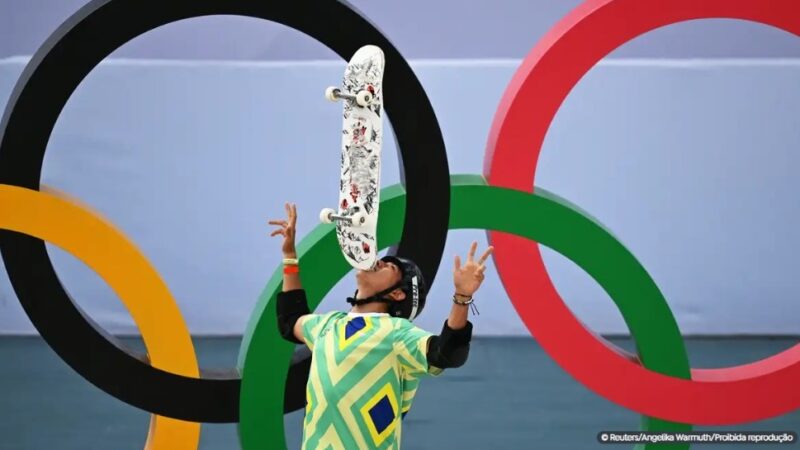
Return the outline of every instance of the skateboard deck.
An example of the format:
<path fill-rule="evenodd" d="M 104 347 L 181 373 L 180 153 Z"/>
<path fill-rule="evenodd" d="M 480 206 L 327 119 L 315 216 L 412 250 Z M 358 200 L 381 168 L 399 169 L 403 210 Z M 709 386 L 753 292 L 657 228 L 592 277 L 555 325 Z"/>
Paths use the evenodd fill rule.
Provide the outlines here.
<path fill-rule="evenodd" d="M 361 48 L 353 55 L 346 67 L 341 88 L 329 88 L 326 95 L 330 100 L 343 100 L 343 120 L 340 163 L 339 201 L 336 210 L 323 210 L 322 221 L 333 221 L 336 225 L 336 233 L 343 255 L 350 265 L 358 269 L 371 270 L 377 261 L 377 226 L 379 203 L 382 138 L 382 124 L 383 106 L 382 81 L 385 63 L 383 52 L 376 46 L 369 45 Z"/>

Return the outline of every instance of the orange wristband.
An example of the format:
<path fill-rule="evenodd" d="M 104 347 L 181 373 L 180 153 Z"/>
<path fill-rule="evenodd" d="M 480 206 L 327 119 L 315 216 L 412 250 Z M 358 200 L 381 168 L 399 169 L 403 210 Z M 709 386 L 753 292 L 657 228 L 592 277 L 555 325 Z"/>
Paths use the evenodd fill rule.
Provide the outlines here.
<path fill-rule="evenodd" d="M 297 265 L 285 265 L 283 271 L 284 274 L 294 274 L 299 273 L 299 266 Z"/>

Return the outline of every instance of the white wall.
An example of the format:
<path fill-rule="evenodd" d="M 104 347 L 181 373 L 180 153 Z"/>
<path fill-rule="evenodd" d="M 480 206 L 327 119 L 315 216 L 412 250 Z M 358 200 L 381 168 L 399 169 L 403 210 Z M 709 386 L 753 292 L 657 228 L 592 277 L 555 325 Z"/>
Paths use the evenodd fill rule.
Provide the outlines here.
<path fill-rule="evenodd" d="M 466 3 L 458 0 L 405 0 L 401 1 L 351 0 L 351 4 L 369 18 L 409 58 L 465 59 L 484 58 L 522 58 L 550 27 L 579 4 L 582 0 L 470 0 Z M 144 35 L 123 47 L 115 56 L 127 58 L 279 60 L 339 59 L 332 52 L 299 32 L 261 20 L 231 16 L 219 16 L 193 19 L 165 26 Z M 616 51 L 611 57 L 662 58 L 777 57 L 800 57 L 800 43 L 795 36 L 777 29 L 738 20 L 702 20 L 682 23 L 651 32 Z M 0 0 L 0 57 L 33 54 L 51 32 L 89 0 Z"/>
<path fill-rule="evenodd" d="M 796 147 L 800 140 L 800 60 L 613 60 L 602 63 L 582 81 L 559 112 L 545 143 L 537 184 L 576 203 L 606 224 L 639 258 L 663 290 L 685 334 L 771 333 L 800 334 L 800 283 L 796 274 L 800 219 L 795 174 L 800 161 Z M 343 62 L 247 63 L 109 60 L 93 71 L 65 108 L 51 140 L 44 169 L 44 182 L 78 197 L 109 218 L 138 244 L 170 286 L 194 334 L 241 334 L 258 295 L 279 259 L 279 245 L 267 237 L 266 219 L 281 215 L 283 200 L 296 201 L 300 208 L 299 237 L 316 225 L 318 210 L 335 202 L 339 151 L 340 107 L 323 100 L 323 88 L 340 80 Z M 519 61 L 411 61 L 431 98 L 444 132 L 452 173 L 480 173 L 487 132 L 498 101 Z M 580 318 L 601 333 L 624 333 L 624 325 L 613 304 L 586 275 L 559 256 L 547 252 L 547 262 L 557 286 Z M 87 269 L 58 250 L 52 250 L 56 267 L 69 291 L 95 320 L 114 333 L 136 331 L 114 294 Z M 478 297 L 481 315 L 475 319 L 478 334 L 526 334 L 493 272 Z M 481 230 L 451 233 L 443 266 L 420 324 L 438 330 L 449 306 L 449 268 L 455 251 L 464 253 L 471 238 L 486 242 Z M 29 333 L 33 331 L 0 269 L 0 333 Z M 4 104 L 26 60 L 0 59 L 0 105 Z M 383 172 L 384 186 L 399 181 L 393 142 L 387 138 Z M 322 308 L 342 307 L 353 286 L 349 277 L 326 300 Z"/>

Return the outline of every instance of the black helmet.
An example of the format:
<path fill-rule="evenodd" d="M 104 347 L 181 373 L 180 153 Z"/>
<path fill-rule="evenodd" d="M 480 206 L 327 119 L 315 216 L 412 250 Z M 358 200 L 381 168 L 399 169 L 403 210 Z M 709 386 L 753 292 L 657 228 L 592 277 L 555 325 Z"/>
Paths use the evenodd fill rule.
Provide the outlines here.
<path fill-rule="evenodd" d="M 400 288 L 405 294 L 405 300 L 390 303 L 389 313 L 393 316 L 406 318 L 413 321 L 422 311 L 425 305 L 428 288 L 423 275 L 418 266 L 412 261 L 408 259 L 394 256 L 386 256 L 380 259 L 386 262 L 392 262 L 400 268 L 402 275 L 402 279 L 392 289 Z"/>
<path fill-rule="evenodd" d="M 394 256 L 385 256 L 380 260 L 395 264 L 401 271 L 401 279 L 394 285 L 368 298 L 363 299 L 349 298 L 346 300 L 353 305 L 364 304 L 377 301 L 389 303 L 389 315 L 396 317 L 402 317 L 413 321 L 421 312 L 424 309 L 428 288 L 421 271 L 417 265 L 412 261 L 408 259 Z M 405 293 L 405 298 L 401 301 L 394 301 L 383 297 L 398 288 Z"/>

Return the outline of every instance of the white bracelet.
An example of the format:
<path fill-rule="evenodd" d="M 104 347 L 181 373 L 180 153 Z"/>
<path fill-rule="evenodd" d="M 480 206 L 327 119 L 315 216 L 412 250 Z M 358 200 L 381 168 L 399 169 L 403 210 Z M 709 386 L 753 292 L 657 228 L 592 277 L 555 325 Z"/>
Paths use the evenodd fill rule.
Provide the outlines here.
<path fill-rule="evenodd" d="M 298 259 L 296 258 L 284 258 L 283 261 L 283 265 L 298 265 L 299 263 Z"/>

